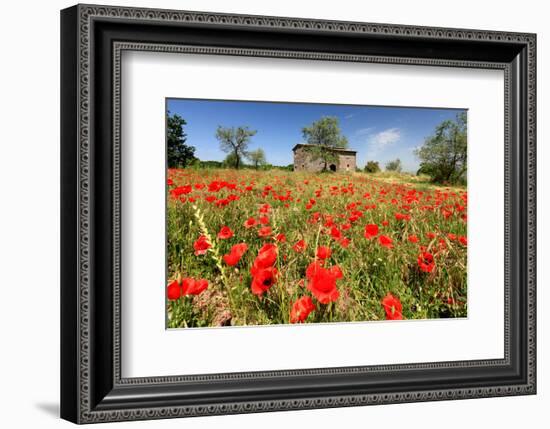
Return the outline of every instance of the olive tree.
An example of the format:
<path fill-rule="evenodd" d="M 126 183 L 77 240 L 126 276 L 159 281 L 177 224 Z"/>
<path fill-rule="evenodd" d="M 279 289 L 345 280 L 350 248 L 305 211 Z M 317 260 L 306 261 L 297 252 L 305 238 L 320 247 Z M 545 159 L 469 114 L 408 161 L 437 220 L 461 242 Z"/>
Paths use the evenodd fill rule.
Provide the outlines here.
<path fill-rule="evenodd" d="M 328 164 L 338 162 L 338 156 L 333 149 L 345 149 L 348 145 L 348 141 L 346 137 L 342 135 L 337 117 L 324 117 L 314 122 L 308 127 L 304 127 L 302 130 L 303 137 L 310 146 L 304 148 L 309 153 L 312 160 L 321 160 L 323 163 L 323 171 L 326 171 Z"/>
<path fill-rule="evenodd" d="M 434 182 L 445 183 L 454 183 L 466 181 L 467 163 L 467 117 L 466 112 L 462 112 L 457 115 L 455 120 L 446 120 L 436 126 L 434 134 L 428 137 L 420 148 L 415 151 L 416 156 L 421 160 L 419 172 L 430 175 Z"/>
<path fill-rule="evenodd" d="M 243 157 L 245 157 L 247 153 L 247 149 L 252 137 L 256 134 L 256 130 L 252 130 L 247 127 L 230 127 L 232 128 L 218 126 L 216 133 L 216 137 L 220 144 L 220 149 L 229 154 L 232 154 L 235 161 L 234 168 L 239 169 Z"/>

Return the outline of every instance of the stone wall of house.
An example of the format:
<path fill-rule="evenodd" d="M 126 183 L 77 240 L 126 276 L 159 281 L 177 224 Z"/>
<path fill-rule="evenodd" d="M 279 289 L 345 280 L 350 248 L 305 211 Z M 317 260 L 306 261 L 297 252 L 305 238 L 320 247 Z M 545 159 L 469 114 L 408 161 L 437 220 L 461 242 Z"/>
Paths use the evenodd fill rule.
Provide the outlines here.
<path fill-rule="evenodd" d="M 309 154 L 304 148 L 300 147 L 294 151 L 294 171 L 303 171 L 318 172 L 322 171 L 324 164 L 321 160 L 312 160 Z"/>
<path fill-rule="evenodd" d="M 320 160 L 312 160 L 305 148 L 299 147 L 294 152 L 294 171 L 300 171 L 321 172 L 324 166 L 324 162 Z M 339 161 L 331 168 L 335 171 L 346 172 L 346 171 L 353 172 L 355 171 L 356 163 L 356 158 L 355 154 L 339 154 Z M 330 164 L 327 168 L 331 169 Z"/>
<path fill-rule="evenodd" d="M 340 154 L 339 157 L 339 162 L 338 171 L 347 172 L 354 172 L 356 167 L 356 155 L 354 154 Z"/>

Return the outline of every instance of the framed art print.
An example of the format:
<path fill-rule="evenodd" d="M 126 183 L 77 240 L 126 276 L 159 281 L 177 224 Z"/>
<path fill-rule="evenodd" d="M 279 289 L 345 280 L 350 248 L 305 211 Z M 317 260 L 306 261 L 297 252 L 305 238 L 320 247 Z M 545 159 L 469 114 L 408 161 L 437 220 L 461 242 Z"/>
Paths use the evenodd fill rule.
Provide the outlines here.
<path fill-rule="evenodd" d="M 85 5 L 61 11 L 62 97 L 62 340 L 61 417 L 82 423 L 529 394 L 536 393 L 535 240 L 536 37 L 532 34 Z"/>

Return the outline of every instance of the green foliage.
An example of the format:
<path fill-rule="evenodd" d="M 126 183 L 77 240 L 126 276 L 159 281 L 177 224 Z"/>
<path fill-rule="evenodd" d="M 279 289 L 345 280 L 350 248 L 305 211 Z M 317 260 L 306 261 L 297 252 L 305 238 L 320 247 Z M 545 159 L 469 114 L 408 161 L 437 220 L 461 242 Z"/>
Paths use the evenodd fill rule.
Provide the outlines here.
<path fill-rule="evenodd" d="M 250 161 L 252 165 L 255 169 L 259 169 L 259 167 L 266 165 L 266 158 L 264 150 L 260 148 L 257 149 L 252 151 L 247 152 L 247 157 Z"/>
<path fill-rule="evenodd" d="M 342 149 L 347 148 L 348 144 L 347 138 L 341 134 L 338 118 L 325 116 L 313 123 L 308 127 L 304 127 L 302 130 L 303 137 L 310 146 L 305 148 L 312 160 L 321 160 L 323 163 L 323 171 L 327 171 L 328 164 L 338 162 L 338 156 L 332 149 Z"/>
<path fill-rule="evenodd" d="M 368 161 L 366 165 L 365 166 L 364 171 L 367 173 L 376 173 L 381 171 L 378 161 Z"/>
<path fill-rule="evenodd" d="M 201 168 L 223 168 L 223 163 L 219 161 L 202 161 L 202 160 L 198 162 L 198 167 Z"/>
<path fill-rule="evenodd" d="M 195 151 L 195 147 L 187 145 L 186 142 L 187 136 L 183 128 L 186 124 L 186 122 L 182 117 L 177 114 L 172 115 L 167 111 L 167 160 L 169 168 L 184 168 L 192 163 L 196 159 L 194 155 Z"/>
<path fill-rule="evenodd" d="M 240 165 L 241 167 L 243 166 L 243 162 L 242 157 L 234 152 L 230 152 L 221 164 L 222 167 L 227 168 L 233 168 L 238 169 Z"/>
<path fill-rule="evenodd" d="M 421 160 L 419 174 L 426 174 L 430 176 L 434 182 L 441 183 L 465 183 L 467 170 L 467 117 L 465 111 L 457 115 L 456 120 L 448 120 L 444 121 L 437 126 L 433 135 L 428 137 L 425 141 L 424 145 L 415 152 L 416 156 Z"/>
<path fill-rule="evenodd" d="M 238 169 L 242 163 L 242 158 L 246 156 L 248 146 L 252 137 L 256 134 L 256 130 L 251 130 L 247 127 L 232 127 L 230 128 L 218 126 L 216 133 L 216 138 L 220 143 L 221 150 L 229 154 L 233 154 L 234 168 Z"/>
<path fill-rule="evenodd" d="M 402 170 L 401 160 L 398 157 L 397 159 L 387 162 L 385 166 L 386 171 L 399 172 L 403 171 Z"/>

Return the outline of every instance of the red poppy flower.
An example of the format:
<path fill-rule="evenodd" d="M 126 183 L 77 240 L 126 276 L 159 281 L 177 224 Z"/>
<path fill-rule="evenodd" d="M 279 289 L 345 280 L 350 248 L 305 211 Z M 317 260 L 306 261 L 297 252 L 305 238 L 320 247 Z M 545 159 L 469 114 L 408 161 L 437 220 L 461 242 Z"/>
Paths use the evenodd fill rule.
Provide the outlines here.
<path fill-rule="evenodd" d="M 170 300 L 176 300 L 180 298 L 182 293 L 181 288 L 177 280 L 175 280 L 167 286 L 167 298 Z"/>
<path fill-rule="evenodd" d="M 177 198 L 184 194 L 190 194 L 188 193 L 192 192 L 192 187 L 188 185 L 186 186 L 179 186 L 175 188 L 174 188 L 170 191 L 171 195 L 175 198 Z"/>
<path fill-rule="evenodd" d="M 445 219 L 447 219 L 453 214 L 452 211 L 446 210 L 447 209 L 442 209 L 441 211 Z"/>
<path fill-rule="evenodd" d="M 277 273 L 277 269 L 273 267 L 266 268 L 260 269 L 255 272 L 251 285 L 251 292 L 257 295 L 261 295 L 268 290 L 276 283 Z"/>
<path fill-rule="evenodd" d="M 195 255 L 204 255 L 211 246 L 209 242 L 207 240 L 206 236 L 202 235 L 195 241 L 193 246 L 195 251 Z"/>
<path fill-rule="evenodd" d="M 387 226 L 389 225 L 389 221 L 388 220 L 384 220 L 383 222 L 382 220 L 382 224 L 383 226 Z"/>
<path fill-rule="evenodd" d="M 234 235 L 232 230 L 228 227 L 227 226 L 223 226 L 220 230 L 217 236 L 219 239 L 228 239 L 230 238 Z"/>
<path fill-rule="evenodd" d="M 232 246 L 230 253 L 223 256 L 223 259 L 226 264 L 230 266 L 235 266 L 239 262 L 241 258 L 248 248 L 247 243 L 240 243 Z"/>
<path fill-rule="evenodd" d="M 434 232 L 428 232 L 426 235 L 428 239 L 432 240 L 433 239 L 437 236 L 436 235 Z"/>
<path fill-rule="evenodd" d="M 259 222 L 264 225 L 267 225 L 269 222 L 269 217 L 267 216 L 262 216 L 259 218 Z"/>
<path fill-rule="evenodd" d="M 275 237 L 278 242 L 284 243 L 286 242 L 286 238 L 285 234 L 281 233 L 280 233 L 275 236 L 277 237 Z"/>
<path fill-rule="evenodd" d="M 432 254 L 428 252 L 422 252 L 418 257 L 418 264 L 421 271 L 428 273 L 432 272 L 435 267 L 435 265 L 434 258 Z"/>
<path fill-rule="evenodd" d="M 315 306 L 312 300 L 309 296 L 303 296 L 295 301 L 292 306 L 290 314 L 290 323 L 303 323 L 307 318 L 311 312 L 315 310 Z"/>
<path fill-rule="evenodd" d="M 274 265 L 276 261 L 277 257 L 277 245 L 270 243 L 266 244 L 260 249 L 252 267 L 250 271 L 254 277 L 258 271 L 268 268 Z"/>
<path fill-rule="evenodd" d="M 168 186 L 172 186 L 174 183 L 172 179 L 170 178 L 167 179 L 167 184 Z"/>
<path fill-rule="evenodd" d="M 245 228 L 250 228 L 256 226 L 258 222 L 257 221 L 255 218 L 250 218 L 246 220 L 244 224 Z"/>
<path fill-rule="evenodd" d="M 260 213 L 267 213 L 269 212 L 271 208 L 270 204 L 266 203 L 262 205 L 260 209 Z"/>
<path fill-rule="evenodd" d="M 313 262 L 308 267 L 306 271 L 306 276 L 308 279 L 307 287 L 313 294 L 320 303 L 325 304 L 336 301 L 339 296 L 339 292 L 336 286 L 336 280 L 342 278 L 342 273 L 338 266 L 328 269 L 324 268 L 319 262 Z"/>
<path fill-rule="evenodd" d="M 449 234 L 448 232 L 447 237 L 450 241 L 453 241 L 457 239 L 457 238 L 456 234 L 450 233 Z"/>
<path fill-rule="evenodd" d="M 417 236 L 413 234 L 408 236 L 408 241 L 412 243 L 417 243 L 419 240 Z"/>
<path fill-rule="evenodd" d="M 395 297 L 390 293 L 389 293 L 383 298 L 381 302 L 386 314 L 386 320 L 403 320 L 402 309 L 402 305 L 399 299 Z"/>
<path fill-rule="evenodd" d="M 385 235 L 380 235 L 378 240 L 379 240 L 380 245 L 387 248 L 393 248 L 393 240 L 389 237 Z"/>
<path fill-rule="evenodd" d="M 267 226 L 263 227 L 261 227 L 258 231 L 258 236 L 263 238 L 267 237 L 271 235 L 272 231 L 271 227 Z"/>
<path fill-rule="evenodd" d="M 333 265 L 329 270 L 332 275 L 337 279 L 339 279 L 343 278 L 343 274 L 340 267 L 336 265 Z"/>
<path fill-rule="evenodd" d="M 303 252 L 306 248 L 307 246 L 306 242 L 302 239 L 303 240 L 299 240 L 293 247 L 293 250 L 299 253 Z"/>
<path fill-rule="evenodd" d="M 331 237 L 337 240 L 341 238 L 342 236 L 342 234 L 340 230 L 335 226 L 334 225 L 331 229 L 330 233 Z"/>
<path fill-rule="evenodd" d="M 191 278 L 183 279 L 182 283 L 183 295 L 198 295 L 204 291 L 208 286 L 208 281 L 205 279 L 200 279 L 196 280 Z"/>
<path fill-rule="evenodd" d="M 374 238 L 377 234 L 378 236 L 379 228 L 376 224 L 369 224 L 367 225 L 366 225 L 364 234 L 365 238 L 370 239 Z"/>
<path fill-rule="evenodd" d="M 400 220 L 409 221 L 411 218 L 411 216 L 407 214 L 397 213 L 395 213 L 395 216 L 396 220 Z"/>
<path fill-rule="evenodd" d="M 346 248 L 348 247 L 351 241 L 350 239 L 346 237 L 342 237 L 339 241 L 339 245 L 340 243 L 341 247 Z"/>
<path fill-rule="evenodd" d="M 461 244 L 465 246 L 467 246 L 467 237 L 465 236 L 460 236 L 458 239 Z"/>
<path fill-rule="evenodd" d="M 316 253 L 316 256 L 321 259 L 326 259 L 330 258 L 331 254 L 331 250 L 329 247 L 325 246 L 319 246 Z"/>
<path fill-rule="evenodd" d="M 306 277 L 309 279 L 313 278 L 313 277 L 317 272 L 319 270 L 323 268 L 322 262 L 320 261 L 315 261 L 311 263 L 310 263 L 306 269 Z"/>

